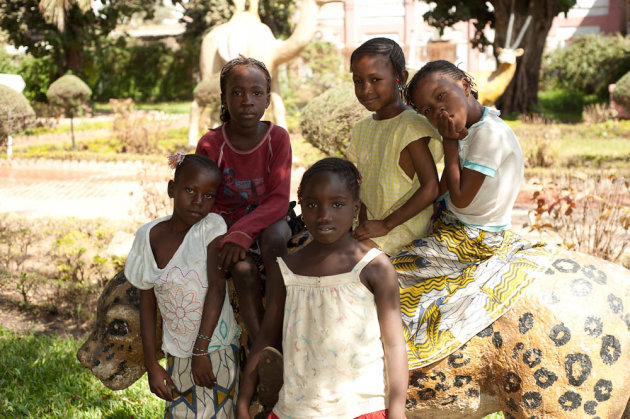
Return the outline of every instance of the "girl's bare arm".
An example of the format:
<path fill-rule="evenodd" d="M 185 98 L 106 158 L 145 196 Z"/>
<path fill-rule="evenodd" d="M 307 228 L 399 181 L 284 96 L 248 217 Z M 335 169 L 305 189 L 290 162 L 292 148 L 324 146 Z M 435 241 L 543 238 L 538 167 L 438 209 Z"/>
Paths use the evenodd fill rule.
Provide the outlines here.
<path fill-rule="evenodd" d="M 445 164 L 443 175 L 446 179 L 450 198 L 454 205 L 460 208 L 465 208 L 471 203 L 479 190 L 486 176 L 478 171 L 471 170 L 467 168 L 460 169 L 459 159 L 458 140 L 444 138 Z"/>
<path fill-rule="evenodd" d="M 207 267 L 208 287 L 204 303 L 202 315 L 198 335 L 193 348 L 193 354 L 200 353 L 207 351 L 209 341 L 219 320 L 225 298 L 226 288 L 226 280 L 224 274 L 218 268 L 217 245 L 221 237 L 212 241 L 207 248 Z M 195 384 L 210 388 L 216 384 L 216 379 L 213 372 L 210 360 L 207 356 L 192 356 L 192 373 Z M 206 337 L 205 339 L 198 336 L 200 335 Z"/>
<path fill-rule="evenodd" d="M 439 184 L 437 170 L 431 153 L 428 147 L 430 137 L 424 137 L 409 144 L 403 151 L 403 153 L 408 153 L 416 175 L 417 175 L 421 186 L 409 199 L 406 203 L 382 220 L 369 220 L 362 223 L 353 235 L 358 240 L 363 240 L 374 237 L 378 237 L 386 235 L 391 230 L 415 216 L 428 206 L 437 198 L 438 194 Z"/>
<path fill-rule="evenodd" d="M 141 334 L 145 367 L 148 374 L 148 379 L 151 391 L 156 395 L 161 398 L 168 401 L 172 401 L 172 393 L 164 382 L 166 381 L 172 390 L 175 388 L 171 378 L 159 364 L 156 354 L 156 309 L 157 303 L 153 288 L 147 290 L 139 290 L 140 294 L 140 316 Z"/>
<path fill-rule="evenodd" d="M 374 294 L 384 351 L 385 365 L 389 396 L 388 417 L 398 419 L 405 417 L 405 405 L 408 382 L 408 368 L 406 346 L 403 333 L 400 305 L 399 288 L 395 270 L 389 261 L 386 255 L 380 255 L 362 271 L 361 277 L 365 275 L 365 279 Z"/>

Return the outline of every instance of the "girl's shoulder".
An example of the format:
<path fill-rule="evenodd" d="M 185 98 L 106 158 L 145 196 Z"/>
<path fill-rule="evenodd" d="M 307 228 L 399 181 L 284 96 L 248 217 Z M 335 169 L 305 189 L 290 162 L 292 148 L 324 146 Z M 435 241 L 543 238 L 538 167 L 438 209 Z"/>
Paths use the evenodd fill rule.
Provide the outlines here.
<path fill-rule="evenodd" d="M 171 218 L 171 214 L 151 221 L 145 224 L 138 228 L 136 232 L 136 238 L 143 237 L 156 225 L 162 222 L 169 220 Z"/>
<path fill-rule="evenodd" d="M 287 130 L 284 128 L 269 121 L 260 121 L 270 125 L 265 136 L 269 136 L 272 141 L 277 140 L 285 141 L 289 141 L 290 136 Z"/>

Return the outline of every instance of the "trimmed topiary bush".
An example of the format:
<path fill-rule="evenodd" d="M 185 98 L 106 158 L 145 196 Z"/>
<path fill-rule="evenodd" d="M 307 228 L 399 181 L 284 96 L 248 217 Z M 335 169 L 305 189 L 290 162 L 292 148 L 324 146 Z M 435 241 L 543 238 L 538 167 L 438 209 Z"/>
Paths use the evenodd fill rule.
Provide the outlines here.
<path fill-rule="evenodd" d="M 4 146 L 8 141 L 9 137 L 19 132 L 32 125 L 35 121 L 35 112 L 24 95 L 4 85 L 0 85 L 0 145 Z M 12 150 L 8 149 L 7 154 L 10 156 Z"/>
<path fill-rule="evenodd" d="M 218 112 L 220 107 L 220 97 L 219 72 L 211 77 L 198 83 L 193 92 L 194 99 L 198 101 L 200 105 L 210 108 L 212 112 Z"/>
<path fill-rule="evenodd" d="M 300 126 L 303 137 L 310 143 L 328 155 L 346 157 L 346 149 L 349 143 L 351 128 L 358 121 L 371 114 L 359 103 L 354 94 L 354 89 L 352 83 L 346 81 L 316 97 L 307 105 L 303 109 L 301 113 Z"/>
<path fill-rule="evenodd" d="M 47 93 L 47 97 L 51 105 L 56 108 L 63 110 L 71 121 L 71 132 L 73 149 L 76 149 L 73 125 L 73 118 L 79 112 L 82 107 L 89 99 L 92 93 L 91 89 L 79 78 L 71 74 L 66 74 L 58 79 L 50 85 Z"/>
<path fill-rule="evenodd" d="M 630 114 L 630 70 L 622 77 L 616 82 L 615 88 L 613 92 L 613 97 L 614 101 L 620 105 Z"/>

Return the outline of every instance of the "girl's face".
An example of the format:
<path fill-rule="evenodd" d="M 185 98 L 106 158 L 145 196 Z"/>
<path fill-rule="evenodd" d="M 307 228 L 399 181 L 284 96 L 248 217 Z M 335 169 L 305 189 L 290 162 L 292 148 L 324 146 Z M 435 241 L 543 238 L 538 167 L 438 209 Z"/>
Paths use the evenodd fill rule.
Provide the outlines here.
<path fill-rule="evenodd" d="M 373 55 L 361 55 L 352 62 L 351 69 L 355 90 L 355 94 L 360 103 L 368 110 L 376 113 L 377 119 L 388 119 L 400 114 L 400 98 L 396 83 L 393 66 L 389 58 L 383 55 L 375 54 Z M 399 84 L 404 84 L 406 80 L 399 80 Z"/>
<path fill-rule="evenodd" d="M 308 230 L 317 242 L 325 244 L 334 243 L 345 236 L 351 229 L 353 220 L 359 211 L 359 200 L 355 198 L 343 179 L 337 173 L 327 172 L 321 172 L 313 175 L 309 181 L 304 185 L 301 197 L 302 216 Z"/>
<path fill-rule="evenodd" d="M 256 125 L 259 122 L 270 102 L 270 94 L 267 90 L 267 81 L 262 71 L 254 66 L 239 65 L 231 69 L 226 78 L 226 89 L 221 98 L 222 102 L 228 109 L 232 123 L 245 127 Z"/>
<path fill-rule="evenodd" d="M 171 180 L 168 185 L 168 191 L 169 197 L 174 199 L 173 220 L 182 223 L 187 226 L 192 226 L 206 216 L 210 211 L 214 205 L 215 199 L 220 183 L 220 179 L 217 173 L 205 168 L 201 168 L 195 164 L 191 164 L 186 167 L 178 174 L 177 181 Z"/>
<path fill-rule="evenodd" d="M 469 100 L 471 93 L 470 85 L 464 77 L 458 81 L 437 72 L 433 72 L 421 79 L 417 84 L 412 94 L 412 99 L 419 113 L 423 115 L 437 128 L 440 114 L 444 112 L 448 114 L 454 123 L 456 131 L 462 131 L 464 127 L 468 128 L 472 123 L 469 119 Z"/>

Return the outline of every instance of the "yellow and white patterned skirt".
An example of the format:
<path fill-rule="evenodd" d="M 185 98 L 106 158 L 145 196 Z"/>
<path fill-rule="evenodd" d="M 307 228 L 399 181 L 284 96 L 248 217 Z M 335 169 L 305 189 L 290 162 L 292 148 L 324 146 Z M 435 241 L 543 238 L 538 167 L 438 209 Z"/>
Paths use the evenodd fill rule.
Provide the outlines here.
<path fill-rule="evenodd" d="M 532 244 L 511 230 L 489 232 L 463 224 L 448 211 L 443 211 L 433 226 L 433 230 L 428 237 L 419 239 L 404 247 L 402 251 L 392 259 L 399 278 L 401 310 L 405 337 L 407 344 L 409 368 L 418 368 L 440 360 L 456 350 L 506 312 L 524 290 L 540 273 L 545 271 L 553 259 L 550 248 L 542 244 Z"/>

